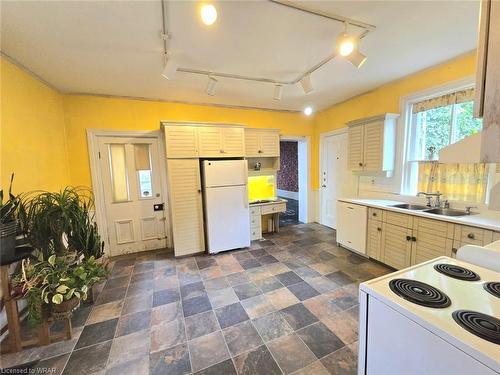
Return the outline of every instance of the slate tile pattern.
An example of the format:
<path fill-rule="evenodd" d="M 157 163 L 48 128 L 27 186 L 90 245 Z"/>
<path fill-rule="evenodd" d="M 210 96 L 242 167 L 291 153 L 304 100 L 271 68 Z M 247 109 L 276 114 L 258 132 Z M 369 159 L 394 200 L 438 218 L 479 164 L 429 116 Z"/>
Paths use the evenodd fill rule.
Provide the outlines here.
<path fill-rule="evenodd" d="M 101 291 L 94 304 L 83 304 L 73 315 L 74 339 L 39 348 L 31 348 L 15 354 L 2 354 L 1 368 L 13 367 L 37 369 L 50 368 L 54 374 L 203 374 L 207 375 L 302 374 L 355 374 L 357 369 L 358 312 L 358 284 L 392 271 L 388 268 L 336 246 L 335 231 L 317 224 L 299 224 L 282 227 L 280 233 L 265 236 L 266 240 L 253 242 L 250 248 L 212 255 L 203 255 L 176 259 L 169 250 L 133 254 L 111 259 L 113 266 L 110 278 L 100 287 Z"/>

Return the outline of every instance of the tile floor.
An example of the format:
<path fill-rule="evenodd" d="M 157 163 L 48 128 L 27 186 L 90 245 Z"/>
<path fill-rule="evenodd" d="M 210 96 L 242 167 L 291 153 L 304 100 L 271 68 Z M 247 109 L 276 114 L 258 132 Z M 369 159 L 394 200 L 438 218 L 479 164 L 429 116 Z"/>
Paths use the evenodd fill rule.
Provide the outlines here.
<path fill-rule="evenodd" d="M 2 368 L 16 366 L 20 368 L 53 368 L 52 374 L 218 374 L 356 374 L 358 315 L 357 289 L 360 282 L 390 272 L 387 268 L 336 246 L 334 231 L 317 224 L 299 225 L 284 227 L 280 233 L 267 236 L 265 240 L 252 243 L 251 248 L 209 256 L 201 256 L 175 259 L 170 252 L 159 251 L 114 258 L 111 276 L 103 285 L 97 300 L 91 305 L 83 305 L 74 314 L 74 340 L 56 343 L 42 348 L 32 348 L 16 354 L 1 355 Z"/>

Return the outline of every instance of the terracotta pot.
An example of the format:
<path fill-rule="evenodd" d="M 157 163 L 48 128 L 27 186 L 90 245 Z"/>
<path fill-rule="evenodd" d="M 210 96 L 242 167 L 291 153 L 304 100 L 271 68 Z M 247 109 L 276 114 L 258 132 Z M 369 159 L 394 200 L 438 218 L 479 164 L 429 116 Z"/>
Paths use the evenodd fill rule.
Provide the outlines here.
<path fill-rule="evenodd" d="M 100 264 L 104 267 L 106 271 L 109 271 L 110 265 L 109 258 L 106 256 L 104 255 L 99 258 L 96 259 L 96 263 Z"/>

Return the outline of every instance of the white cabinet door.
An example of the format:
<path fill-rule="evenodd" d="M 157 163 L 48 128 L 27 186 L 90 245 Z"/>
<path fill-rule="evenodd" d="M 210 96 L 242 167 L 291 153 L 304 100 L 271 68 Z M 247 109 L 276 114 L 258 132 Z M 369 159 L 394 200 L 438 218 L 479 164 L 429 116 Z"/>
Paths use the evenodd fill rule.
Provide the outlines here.
<path fill-rule="evenodd" d="M 382 170 L 383 141 L 384 122 L 380 121 L 375 122 L 369 123 L 363 126 L 363 169 L 366 171 L 378 171 Z"/>
<path fill-rule="evenodd" d="M 278 157 L 280 154 L 280 141 L 278 132 L 265 130 L 261 132 L 260 136 L 261 152 L 262 156 L 269 157 Z"/>
<path fill-rule="evenodd" d="M 164 126 L 164 131 L 166 146 L 167 158 L 187 158 L 198 157 L 198 146 L 197 127 L 193 126 L 177 126 L 174 125 L 170 126 Z"/>
<path fill-rule="evenodd" d="M 358 171 L 363 169 L 363 128 L 362 124 L 357 126 L 353 126 L 348 128 L 348 168 L 354 171 Z"/>
<path fill-rule="evenodd" d="M 259 130 L 257 129 L 246 129 L 244 130 L 245 140 L 245 156 L 248 157 L 259 157 L 261 156 L 260 149 L 260 141 Z"/>
<path fill-rule="evenodd" d="M 222 128 L 218 127 L 199 127 L 198 130 L 199 156 L 202 157 L 223 157 L 222 132 Z"/>
<path fill-rule="evenodd" d="M 222 129 L 222 146 L 224 157 L 241 157 L 245 156 L 245 144 L 244 129 L 235 127 L 230 127 Z"/>
<path fill-rule="evenodd" d="M 383 223 L 382 230 L 382 262 L 397 269 L 405 268 L 411 266 L 412 238 L 412 229 L 406 228 L 391 224 Z"/>
<path fill-rule="evenodd" d="M 170 202 L 174 248 L 175 256 L 181 256 L 202 252 L 205 250 L 204 243 L 204 234 L 199 163 L 198 159 L 169 159 L 167 163 L 168 165 L 168 171 Z"/>

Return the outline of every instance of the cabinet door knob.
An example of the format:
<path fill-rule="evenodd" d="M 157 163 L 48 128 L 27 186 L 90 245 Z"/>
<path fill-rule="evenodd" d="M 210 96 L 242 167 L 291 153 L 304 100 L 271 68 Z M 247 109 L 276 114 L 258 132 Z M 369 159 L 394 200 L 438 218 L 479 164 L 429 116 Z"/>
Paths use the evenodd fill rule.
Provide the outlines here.
<path fill-rule="evenodd" d="M 406 239 L 407 241 L 411 241 L 412 239 L 412 237 L 408 235 L 407 234 Z"/>
<path fill-rule="evenodd" d="M 475 239 L 475 237 L 474 233 L 470 233 L 466 236 L 470 239 Z"/>
<path fill-rule="evenodd" d="M 372 216 L 376 217 L 377 215 L 377 213 L 373 213 Z"/>
<path fill-rule="evenodd" d="M 358 164 L 360 167 L 364 165 L 362 164 L 364 163 L 360 162 Z"/>
<path fill-rule="evenodd" d="M 418 239 L 414 236 L 411 238 L 413 242 L 416 242 L 417 240 Z"/>
<path fill-rule="evenodd" d="M 379 231 L 379 232 L 383 230 L 381 229 L 383 228 L 377 227 L 377 231 Z"/>
<path fill-rule="evenodd" d="M 452 253 L 456 254 L 458 249 L 456 248 L 452 248 Z"/>

